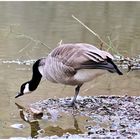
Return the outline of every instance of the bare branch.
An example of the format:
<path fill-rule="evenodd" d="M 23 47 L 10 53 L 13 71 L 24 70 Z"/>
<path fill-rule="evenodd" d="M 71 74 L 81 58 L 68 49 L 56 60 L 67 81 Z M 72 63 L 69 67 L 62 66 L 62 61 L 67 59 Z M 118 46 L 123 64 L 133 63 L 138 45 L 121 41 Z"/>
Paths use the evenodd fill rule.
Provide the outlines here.
<path fill-rule="evenodd" d="M 71 16 L 82 25 L 94 35 L 103 43 L 107 46 L 109 47 L 109 43 L 108 45 L 104 40 L 102 40 L 100 36 L 92 30 L 86 25 L 81 21 L 73 15 Z"/>

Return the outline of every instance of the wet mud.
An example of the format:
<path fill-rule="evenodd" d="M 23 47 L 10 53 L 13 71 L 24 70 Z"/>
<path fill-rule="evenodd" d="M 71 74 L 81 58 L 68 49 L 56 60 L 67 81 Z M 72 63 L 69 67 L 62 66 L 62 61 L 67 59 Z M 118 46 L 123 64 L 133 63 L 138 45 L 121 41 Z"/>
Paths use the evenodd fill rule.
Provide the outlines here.
<path fill-rule="evenodd" d="M 20 110 L 21 118 L 25 121 L 30 124 L 31 130 L 31 137 L 34 138 L 90 138 L 94 139 L 105 138 L 110 139 L 110 138 L 114 139 L 140 138 L 140 97 L 133 96 L 129 96 L 125 95 L 126 96 L 86 96 L 84 97 L 78 96 L 78 98 L 74 108 L 66 106 L 73 98 L 68 98 L 50 99 L 44 100 L 31 104 L 28 109 L 23 108 L 16 104 Z M 58 121 L 62 118 L 69 119 L 73 115 L 73 121 L 67 128 L 63 128 L 58 125 L 54 126 L 50 124 L 50 125 L 44 128 L 40 128 L 40 120 L 44 120 L 48 123 L 51 119 L 54 123 Z M 84 118 L 82 123 L 84 124 L 84 129 L 80 128 L 77 119 L 79 116 Z M 29 112 L 30 108 L 34 108 L 37 112 L 41 112 L 44 114 L 38 116 L 33 113 L 35 112 L 30 111 Z"/>

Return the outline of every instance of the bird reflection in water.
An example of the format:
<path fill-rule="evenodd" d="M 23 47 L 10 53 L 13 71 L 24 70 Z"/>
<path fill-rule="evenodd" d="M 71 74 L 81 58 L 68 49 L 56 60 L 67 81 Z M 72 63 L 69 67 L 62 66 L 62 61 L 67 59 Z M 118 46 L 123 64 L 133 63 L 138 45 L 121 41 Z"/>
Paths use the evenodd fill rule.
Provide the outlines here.
<path fill-rule="evenodd" d="M 38 120 L 42 118 L 43 114 L 39 113 L 41 114 L 36 115 L 31 112 L 27 109 L 20 105 L 16 103 L 15 103 L 19 110 L 21 119 L 28 123 L 30 125 L 31 129 L 31 137 L 34 138 L 49 136 L 53 136 L 56 135 L 60 137 L 67 133 L 74 134 L 81 134 L 83 133 L 79 127 L 78 123 L 75 116 L 73 115 L 74 124 L 74 128 L 69 128 L 65 129 L 59 126 L 49 126 L 45 128 L 41 128 Z"/>

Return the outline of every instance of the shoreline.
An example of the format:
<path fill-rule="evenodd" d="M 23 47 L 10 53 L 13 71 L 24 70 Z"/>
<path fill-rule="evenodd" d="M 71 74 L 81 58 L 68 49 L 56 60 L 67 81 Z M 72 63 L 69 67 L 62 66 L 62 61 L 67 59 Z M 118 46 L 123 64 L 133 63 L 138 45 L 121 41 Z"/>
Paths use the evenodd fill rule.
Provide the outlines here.
<path fill-rule="evenodd" d="M 131 139 L 140 138 L 140 96 L 117 96 L 113 95 L 115 96 L 78 96 L 75 109 L 71 107 L 66 106 L 65 104 L 69 103 L 72 99 L 72 97 L 61 98 L 57 99 L 50 99 L 44 100 L 31 104 L 30 107 L 43 113 L 43 115 L 38 119 L 45 119 L 47 124 L 48 120 L 55 119 L 52 121 L 57 122 L 63 115 L 61 114 L 65 114 L 69 115 L 73 114 L 75 116 L 84 116 L 89 118 L 85 120 L 85 132 L 81 133 L 77 133 L 80 132 L 80 128 L 73 130 L 73 135 L 68 129 L 64 131 L 61 127 L 58 130 L 59 125 L 56 130 L 62 134 L 57 133 L 50 136 L 46 134 L 51 131 L 54 131 L 55 127 L 53 127 L 49 132 L 47 128 L 43 128 L 37 131 L 36 136 L 34 137 L 38 138 L 61 139 L 65 138 L 70 139 L 75 138 L 82 139 L 84 138 L 89 139 L 100 139 L 104 138 L 109 139 Z M 26 114 L 26 122 L 30 123 L 33 121 L 38 120 L 32 117 L 30 113 L 28 112 L 30 117 L 28 118 Z M 24 109 L 24 115 L 26 111 Z M 76 126 L 75 123 L 74 126 Z"/>

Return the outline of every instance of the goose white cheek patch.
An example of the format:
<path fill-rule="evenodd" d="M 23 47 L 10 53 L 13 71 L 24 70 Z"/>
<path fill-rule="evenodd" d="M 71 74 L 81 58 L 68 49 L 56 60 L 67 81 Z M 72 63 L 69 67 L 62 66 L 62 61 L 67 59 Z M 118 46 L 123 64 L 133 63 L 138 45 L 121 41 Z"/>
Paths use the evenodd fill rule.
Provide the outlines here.
<path fill-rule="evenodd" d="M 43 72 L 43 67 L 41 66 L 39 67 L 38 68 L 38 69 L 42 76 L 44 75 Z"/>
<path fill-rule="evenodd" d="M 25 86 L 25 88 L 23 92 L 24 94 L 32 92 L 29 90 L 29 84 L 28 82 Z"/>

